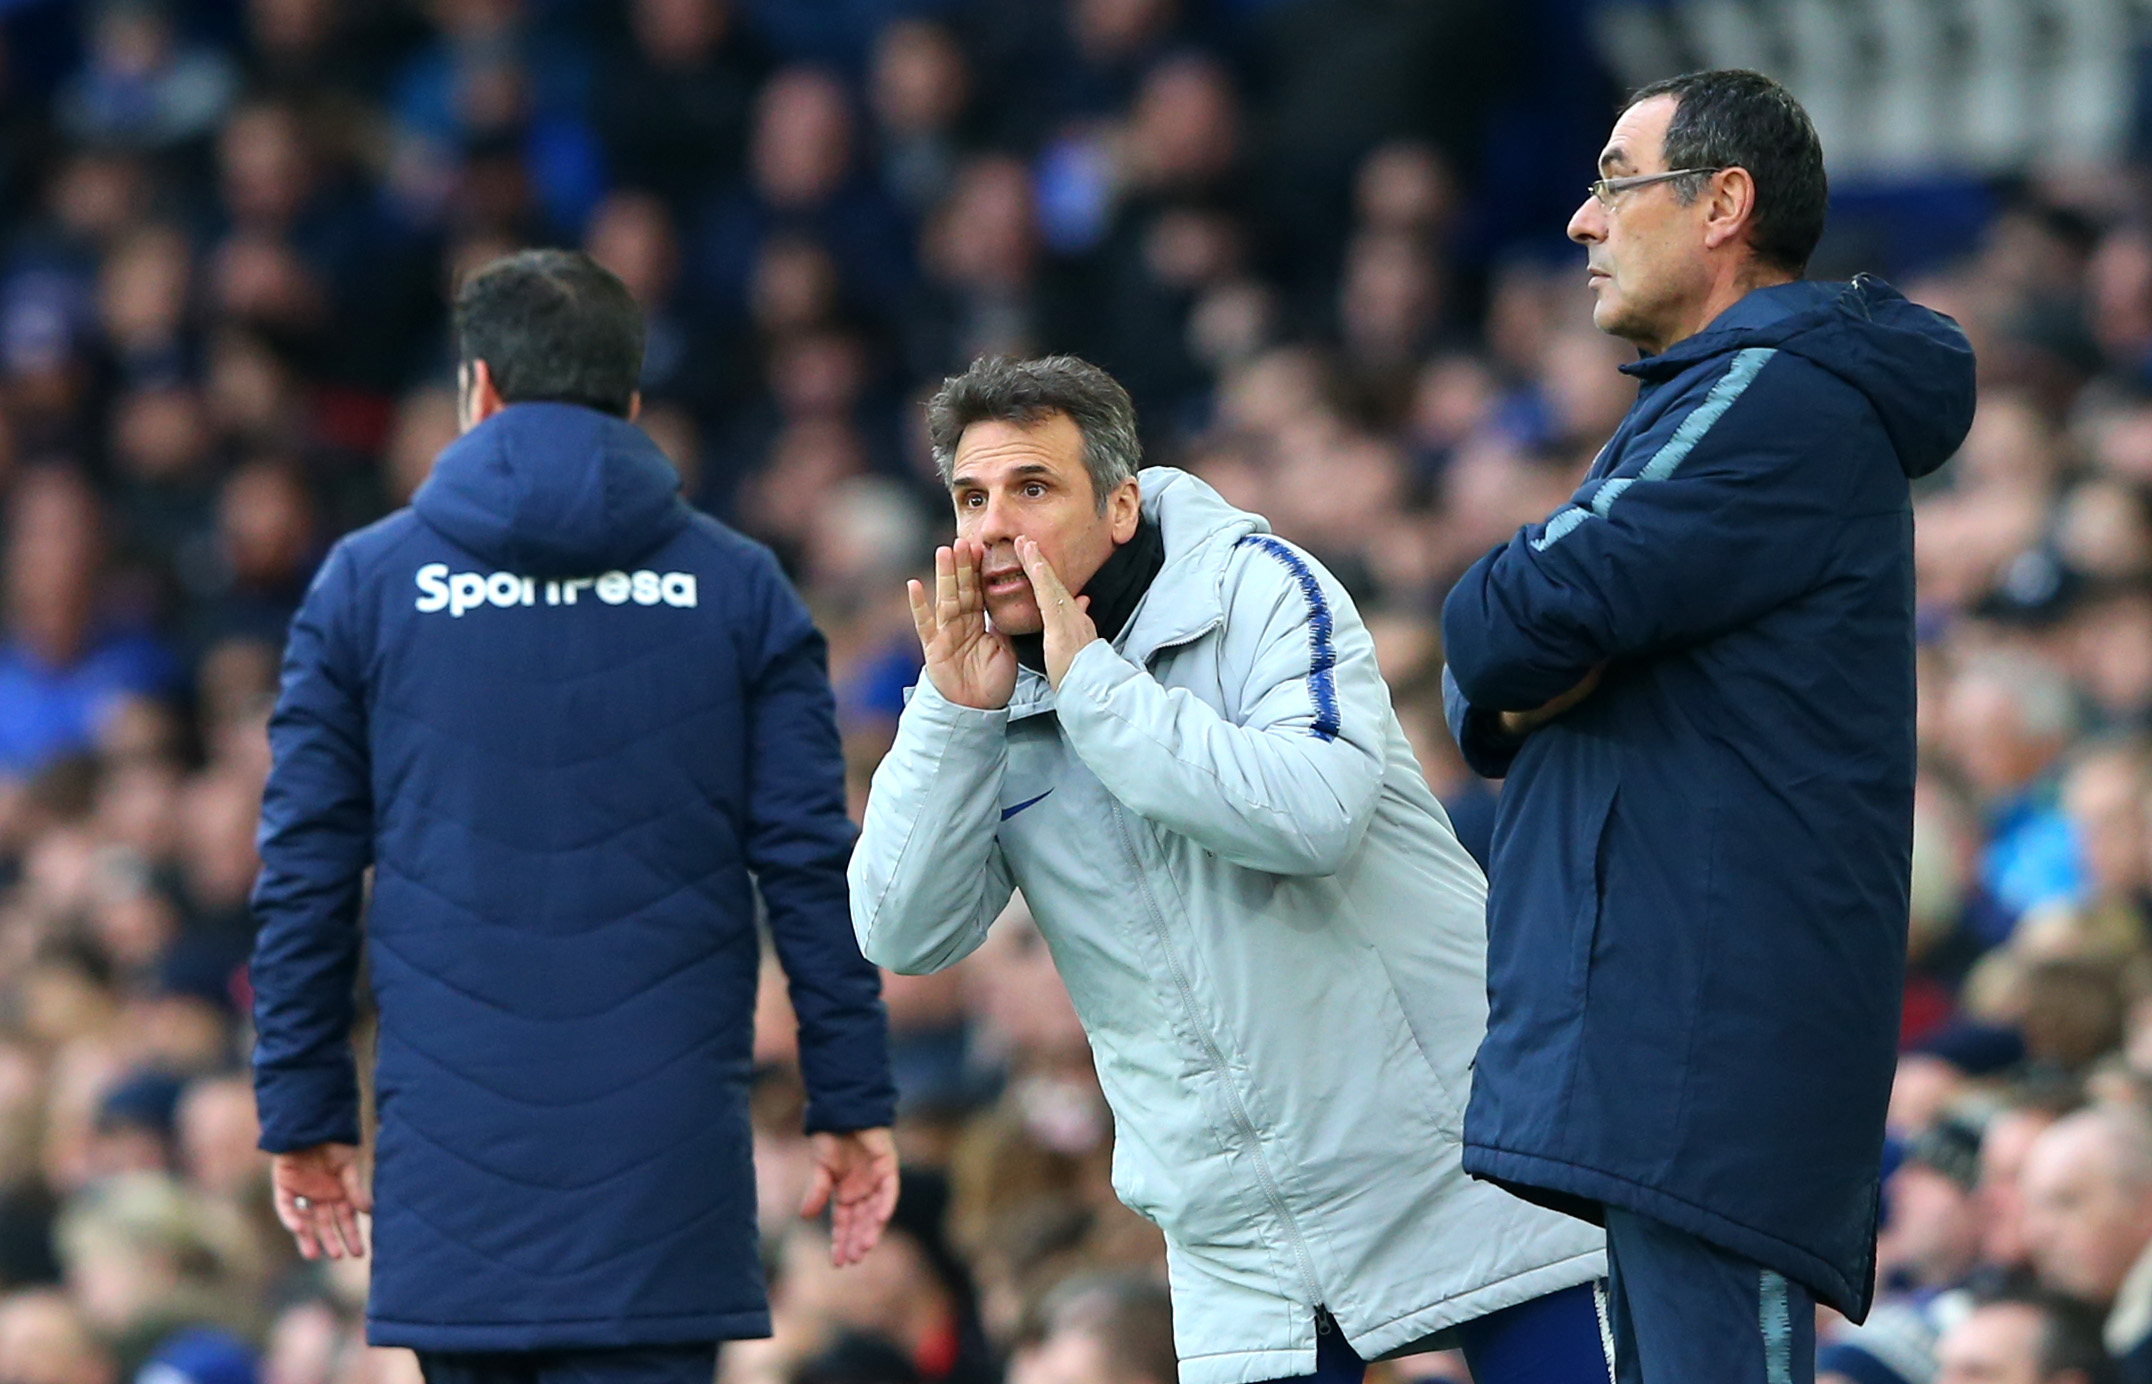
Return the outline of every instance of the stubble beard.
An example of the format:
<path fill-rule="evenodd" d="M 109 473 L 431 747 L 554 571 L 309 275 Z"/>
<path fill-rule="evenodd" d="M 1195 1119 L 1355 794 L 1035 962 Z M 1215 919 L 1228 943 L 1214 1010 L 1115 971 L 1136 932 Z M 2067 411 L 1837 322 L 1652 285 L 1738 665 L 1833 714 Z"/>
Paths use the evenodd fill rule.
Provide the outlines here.
<path fill-rule="evenodd" d="M 988 601 L 987 614 L 991 627 L 998 633 L 1010 636 L 1034 635 L 1043 632 L 1043 618 L 1036 601 L 1027 587 L 1021 594 L 1013 594 L 998 602 Z"/>

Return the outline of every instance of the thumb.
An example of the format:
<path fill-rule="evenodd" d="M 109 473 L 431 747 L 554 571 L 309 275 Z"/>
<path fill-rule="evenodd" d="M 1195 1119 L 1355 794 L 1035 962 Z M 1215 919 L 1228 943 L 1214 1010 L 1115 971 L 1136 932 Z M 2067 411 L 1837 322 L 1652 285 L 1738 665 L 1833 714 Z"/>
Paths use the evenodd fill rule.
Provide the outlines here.
<path fill-rule="evenodd" d="M 357 1210 L 371 1214 L 373 1208 L 369 1189 L 356 1158 L 340 1169 L 340 1179 L 348 1199 Z"/>
<path fill-rule="evenodd" d="M 811 1219 L 819 1215 L 827 1205 L 834 1183 L 832 1173 L 827 1164 L 817 1158 L 800 1209 L 800 1216 L 804 1219 Z"/>

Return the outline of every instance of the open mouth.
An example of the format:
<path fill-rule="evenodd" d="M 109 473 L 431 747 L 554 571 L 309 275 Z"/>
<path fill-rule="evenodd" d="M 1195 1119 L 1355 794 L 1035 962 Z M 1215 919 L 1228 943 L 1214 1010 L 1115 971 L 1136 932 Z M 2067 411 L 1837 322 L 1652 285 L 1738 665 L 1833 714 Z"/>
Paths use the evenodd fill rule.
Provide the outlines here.
<path fill-rule="evenodd" d="M 981 584 L 983 592 L 989 596 L 1004 596 L 1014 594 L 1028 588 L 1028 580 L 1020 567 L 997 573 L 981 573 Z"/>

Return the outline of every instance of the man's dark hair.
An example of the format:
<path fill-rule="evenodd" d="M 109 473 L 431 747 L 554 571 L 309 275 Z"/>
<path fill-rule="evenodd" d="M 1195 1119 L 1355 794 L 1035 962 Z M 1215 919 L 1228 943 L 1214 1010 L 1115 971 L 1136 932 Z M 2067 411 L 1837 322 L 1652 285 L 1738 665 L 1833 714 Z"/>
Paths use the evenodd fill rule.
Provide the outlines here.
<path fill-rule="evenodd" d="M 1622 109 L 1663 95 L 1678 102 L 1663 138 L 1666 169 L 1740 167 L 1748 171 L 1755 183 L 1755 206 L 1751 216 L 1751 245 L 1759 259 L 1799 277 L 1821 237 L 1827 212 L 1828 186 L 1820 142 L 1810 118 L 1793 96 L 1772 79 L 1754 71 L 1733 69 L 1696 72 L 1658 81 L 1636 90 Z M 1676 196 L 1692 202 L 1702 185 L 1699 178 L 1676 181 Z"/>
<path fill-rule="evenodd" d="M 1098 509 L 1103 513 L 1110 492 L 1137 473 L 1142 455 L 1133 404 L 1125 389 L 1101 368 L 1068 354 L 1021 361 L 1003 357 L 980 358 L 964 374 L 946 379 L 926 408 L 933 456 L 945 484 L 952 480 L 956 446 L 968 425 L 998 420 L 1029 426 L 1058 413 L 1069 417 L 1084 438 L 1084 459 Z"/>
<path fill-rule="evenodd" d="M 494 259 L 465 278 L 454 297 L 453 320 L 460 364 L 485 360 L 494 386 L 505 403 L 556 402 L 582 405 L 621 417 L 628 416 L 641 372 L 644 343 L 643 316 L 623 282 L 584 252 L 539 248 Z"/>
<path fill-rule="evenodd" d="M 2075 1370 L 2087 1384 L 2116 1384 L 2119 1378 L 2103 1341 L 2101 1316 L 2088 1306 L 2035 1288 L 2012 1286 L 1978 1295 L 1976 1307 L 2012 1305 L 2030 1308 L 2040 1316 L 2042 1324 L 2036 1378 L 2045 1381 Z"/>

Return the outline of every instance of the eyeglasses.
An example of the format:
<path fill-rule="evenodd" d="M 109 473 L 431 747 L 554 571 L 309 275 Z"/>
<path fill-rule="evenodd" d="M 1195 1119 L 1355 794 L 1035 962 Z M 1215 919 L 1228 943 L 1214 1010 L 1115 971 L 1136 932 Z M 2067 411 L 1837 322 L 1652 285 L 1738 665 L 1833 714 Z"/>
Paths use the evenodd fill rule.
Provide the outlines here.
<path fill-rule="evenodd" d="M 1588 185 L 1588 192 L 1603 208 L 1611 210 L 1616 196 L 1621 193 L 1653 184 L 1696 175 L 1709 175 L 1725 170 L 1723 166 L 1708 168 L 1688 168 L 1653 174 L 1597 179 Z"/>

